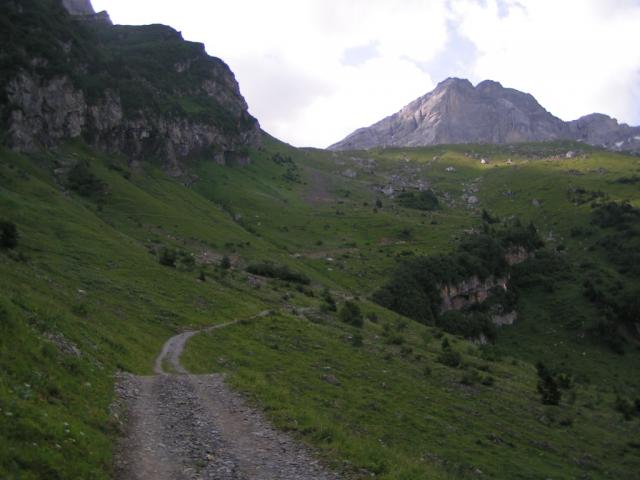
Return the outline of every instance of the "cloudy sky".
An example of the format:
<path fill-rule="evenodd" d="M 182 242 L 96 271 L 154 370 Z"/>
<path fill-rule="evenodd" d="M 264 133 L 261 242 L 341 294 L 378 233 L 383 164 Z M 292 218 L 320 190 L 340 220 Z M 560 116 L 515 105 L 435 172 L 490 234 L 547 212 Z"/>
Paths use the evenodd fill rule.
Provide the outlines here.
<path fill-rule="evenodd" d="M 294 145 L 324 147 L 341 139 L 357 128 L 372 124 L 429 91 L 442 80 L 453 75 L 470 79 L 474 84 L 487 78 L 534 95 L 547 110 L 567 121 L 597 110 L 638 126 L 640 120 L 640 0 L 223 0 L 92 0 L 96 10 L 108 10 L 115 24 L 165 23 L 181 31 L 186 39 L 205 43 L 208 52 L 225 60 L 235 73 L 251 111 L 267 132 Z"/>

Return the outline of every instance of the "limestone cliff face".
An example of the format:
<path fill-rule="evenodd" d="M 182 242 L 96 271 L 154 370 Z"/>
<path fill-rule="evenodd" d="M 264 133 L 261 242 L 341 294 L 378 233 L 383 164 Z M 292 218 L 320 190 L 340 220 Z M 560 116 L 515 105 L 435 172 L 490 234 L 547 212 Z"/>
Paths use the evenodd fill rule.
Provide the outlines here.
<path fill-rule="evenodd" d="M 564 122 L 547 111 L 529 94 L 513 89 L 505 88 L 498 82 L 486 80 L 474 87 L 467 79 L 449 78 L 441 83 L 431 92 L 407 105 L 400 111 L 368 127 L 359 129 L 329 148 L 335 150 L 366 149 L 378 147 L 408 147 L 441 144 L 492 143 L 496 144 L 558 140 L 580 140 L 593 145 L 603 145 L 609 148 L 621 150 L 640 149 L 640 128 L 631 128 L 603 115 L 592 115 L 573 122 Z"/>
<path fill-rule="evenodd" d="M 6 133 L 4 142 L 17 151 L 30 151 L 54 147 L 66 139 L 82 138 L 88 143 L 106 151 L 124 154 L 133 162 L 140 162 L 150 158 L 160 158 L 169 173 L 178 175 L 183 171 L 186 158 L 195 155 L 204 155 L 219 163 L 248 163 L 248 148 L 259 146 L 261 135 L 259 124 L 248 112 L 248 108 L 233 74 L 225 63 L 207 55 L 202 45 L 184 41 L 179 33 L 169 27 L 159 26 L 133 27 L 114 26 L 105 23 L 88 25 L 83 21 L 72 25 L 85 43 L 81 45 L 65 39 L 57 53 L 47 57 L 40 52 L 34 53 L 5 80 L 0 102 L 0 111 Z M 96 14 L 88 0 L 64 0 L 64 7 L 72 13 L 83 17 Z M 69 15 L 63 11 L 52 11 L 52 15 Z M 63 67 L 50 68 L 55 63 Z"/>
<path fill-rule="evenodd" d="M 441 308 L 441 312 L 445 312 L 453 310 L 462 310 L 482 303 L 488 300 L 496 289 L 508 291 L 509 274 L 502 277 L 491 276 L 482 280 L 477 276 L 473 276 L 455 284 L 444 284 L 440 286 Z M 518 246 L 507 250 L 504 256 L 505 260 L 509 266 L 517 265 L 525 261 L 531 257 L 534 253 L 527 251 L 524 247 Z M 499 311 L 493 313 L 492 318 L 493 322 L 498 326 L 513 324 L 517 318 L 517 312 L 513 311 L 505 313 L 499 305 Z"/>
<path fill-rule="evenodd" d="M 469 307 L 473 305 L 482 303 L 490 297 L 492 289 L 499 288 L 506 291 L 507 287 L 508 278 L 497 278 L 492 276 L 486 279 L 482 280 L 478 276 L 474 276 L 454 285 L 442 285 L 440 291 L 442 301 L 441 306 L 442 312 L 453 310 L 460 310 Z"/>
<path fill-rule="evenodd" d="M 259 145 L 260 133 L 257 123 L 230 135 L 214 124 L 165 115 L 142 109 L 133 116 L 125 115 L 120 96 L 116 90 L 105 91 L 103 98 L 89 104 L 83 91 L 76 88 L 68 77 L 63 76 L 47 79 L 23 73 L 13 79 L 7 88 L 9 111 L 8 145 L 18 151 L 35 151 L 42 148 L 53 148 L 63 140 L 83 137 L 88 143 L 108 152 L 126 154 L 132 162 L 143 161 L 146 156 L 157 155 L 165 159 L 165 167 L 168 172 L 177 175 L 182 172 L 182 160 L 193 154 L 207 151 L 213 160 L 221 164 L 234 163 L 243 164 L 248 162 L 248 157 L 244 151 L 245 147 Z M 229 108 L 240 117 L 247 115 L 244 100 L 240 98 Z M 208 85 L 209 94 L 219 96 L 219 90 Z M 232 104 L 231 99 L 226 98 L 225 102 Z"/>

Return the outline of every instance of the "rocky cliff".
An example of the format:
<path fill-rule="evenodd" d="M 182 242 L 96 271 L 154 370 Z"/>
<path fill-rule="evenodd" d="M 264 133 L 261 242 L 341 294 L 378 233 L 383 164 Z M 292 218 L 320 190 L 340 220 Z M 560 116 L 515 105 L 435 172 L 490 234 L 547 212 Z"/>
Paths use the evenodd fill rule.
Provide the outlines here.
<path fill-rule="evenodd" d="M 446 284 L 441 286 L 440 295 L 442 300 L 441 307 L 442 312 L 453 310 L 460 310 L 469 307 L 473 305 L 482 303 L 490 297 L 493 289 L 497 288 L 507 291 L 507 286 L 508 278 L 498 278 L 492 277 L 482 280 L 476 275 L 457 284 L 453 285 Z"/>
<path fill-rule="evenodd" d="M 618 124 L 615 120 L 603 115 L 591 115 L 573 122 L 564 122 L 547 111 L 529 94 L 503 87 L 500 83 L 488 80 L 481 82 L 475 87 L 466 79 L 449 78 L 441 83 L 431 92 L 411 103 L 398 112 L 366 128 L 361 128 L 329 148 L 334 150 L 367 149 L 377 147 L 406 147 L 441 144 L 478 143 L 513 143 L 533 141 L 565 140 L 580 140 L 593 145 L 602 145 L 613 149 L 640 150 L 640 129 Z"/>
<path fill-rule="evenodd" d="M 126 155 L 133 162 L 159 158 L 170 173 L 181 174 L 185 159 L 193 155 L 205 155 L 220 163 L 248 161 L 248 148 L 259 144 L 261 134 L 258 122 L 250 115 L 233 74 L 223 61 L 207 55 L 203 45 L 184 41 L 180 33 L 168 27 L 156 25 L 138 27 L 114 26 L 107 22 L 85 22 L 95 14 L 88 0 L 41 1 L 27 0 L 23 2 L 9 2 L 0 6 L 0 13 L 15 20 L 0 49 L 0 58 L 10 58 L 11 62 L 2 62 L 3 80 L 0 84 L 0 110 L 5 133 L 2 141 L 15 150 L 29 151 L 54 147 L 66 139 L 80 138 L 101 149 Z M 47 46 L 24 33 L 41 30 Z M 52 16 L 59 28 L 45 30 Z"/>

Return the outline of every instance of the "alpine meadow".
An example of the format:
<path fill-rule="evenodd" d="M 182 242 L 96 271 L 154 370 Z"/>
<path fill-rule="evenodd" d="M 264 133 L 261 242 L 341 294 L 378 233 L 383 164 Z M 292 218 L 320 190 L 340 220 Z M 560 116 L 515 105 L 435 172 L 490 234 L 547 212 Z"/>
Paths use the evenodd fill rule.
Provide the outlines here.
<path fill-rule="evenodd" d="M 96 13 L 88 0 L 4 0 L 0 5 L 0 474 L 2 479 L 442 479 L 637 479 L 640 468 L 640 130 L 599 114 L 564 123 L 543 109 L 532 96 L 497 84 L 448 79 L 401 111 L 325 149 L 294 147 L 265 132 L 250 112 L 230 67 L 169 26 L 114 26 L 106 12 Z"/>

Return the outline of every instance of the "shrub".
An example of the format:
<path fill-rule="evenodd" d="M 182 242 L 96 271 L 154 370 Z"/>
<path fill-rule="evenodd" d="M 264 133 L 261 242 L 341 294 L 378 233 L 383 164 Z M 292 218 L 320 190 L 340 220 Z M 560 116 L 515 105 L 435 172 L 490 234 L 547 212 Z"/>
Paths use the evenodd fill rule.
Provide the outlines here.
<path fill-rule="evenodd" d="M 440 353 L 437 358 L 438 362 L 449 367 L 456 368 L 460 366 L 462 362 L 462 358 L 460 354 L 453 350 L 447 350 Z"/>
<path fill-rule="evenodd" d="M 453 350 L 446 336 L 441 343 L 442 352 L 437 356 L 437 361 L 442 364 L 450 367 L 455 368 L 461 365 L 462 361 L 461 355 L 457 352 Z"/>
<path fill-rule="evenodd" d="M 228 270 L 231 266 L 231 262 L 228 256 L 226 255 L 224 255 L 221 260 L 220 263 L 220 267 L 225 270 Z"/>
<path fill-rule="evenodd" d="M 561 394 L 556 381 L 552 373 L 541 361 L 536 366 L 539 379 L 537 385 L 537 389 L 541 396 L 541 402 L 546 405 L 558 405 L 561 398 Z"/>
<path fill-rule="evenodd" d="M 255 275 L 271 278 L 276 278 L 285 281 L 307 285 L 310 284 L 310 280 L 306 275 L 296 272 L 290 270 L 287 266 L 274 264 L 269 262 L 268 262 L 249 265 L 246 269 L 246 271 Z"/>
<path fill-rule="evenodd" d="M 440 208 L 438 199 L 432 190 L 425 190 L 418 192 L 403 192 L 398 195 L 398 202 L 402 207 L 428 211 L 432 211 Z"/>
<path fill-rule="evenodd" d="M 628 228 L 630 224 L 636 223 L 640 218 L 640 209 L 635 208 L 628 202 L 609 202 L 595 208 L 592 213 L 592 223 L 603 228 L 609 228 L 614 227 L 620 229 Z"/>
<path fill-rule="evenodd" d="M 492 216 L 487 210 L 483 209 L 482 212 L 481 217 L 483 221 L 489 224 L 495 224 L 500 222 L 499 218 L 495 217 Z"/>
<path fill-rule="evenodd" d="M 160 251 L 158 260 L 161 265 L 167 266 L 172 268 L 176 267 L 177 256 L 177 252 L 175 249 L 164 247 Z"/>
<path fill-rule="evenodd" d="M 361 347 L 363 344 L 363 336 L 359 333 L 355 333 L 351 338 L 351 345 L 355 347 Z"/>
<path fill-rule="evenodd" d="M 89 169 L 88 163 L 84 162 L 78 162 L 69 172 L 67 180 L 67 187 L 82 196 L 89 198 L 101 198 L 106 192 L 106 184 L 96 177 Z"/>
<path fill-rule="evenodd" d="M 633 406 L 635 405 L 628 399 L 620 396 L 617 396 L 614 407 L 618 412 L 622 413 L 625 420 L 631 420 L 634 415 L 638 415 L 640 412 L 637 408 L 637 405 Z M 638 401 L 635 402 L 638 403 Z"/>
<path fill-rule="evenodd" d="M 6 221 L 0 221 L 0 248 L 8 249 L 12 249 L 16 247 L 18 242 L 18 233 L 16 225 L 12 222 Z"/>
<path fill-rule="evenodd" d="M 359 307 L 357 304 L 351 301 L 346 301 L 342 306 L 340 310 L 339 315 L 340 320 L 356 327 L 362 327 L 363 323 L 363 316 Z"/>
<path fill-rule="evenodd" d="M 469 339 L 478 338 L 482 335 L 486 336 L 489 340 L 494 340 L 496 336 L 496 328 L 488 315 L 477 312 L 465 313 L 458 311 L 450 311 L 440 315 L 436 323 L 439 327 L 451 334 L 458 335 Z"/>
<path fill-rule="evenodd" d="M 333 312 L 337 311 L 337 308 L 335 300 L 332 296 L 328 288 L 324 288 L 322 295 L 322 298 L 324 302 L 321 308 L 327 311 L 331 311 Z"/>
<path fill-rule="evenodd" d="M 463 385 L 471 386 L 477 383 L 482 379 L 476 370 L 472 370 L 464 373 L 460 381 L 460 383 L 465 384 Z"/>

